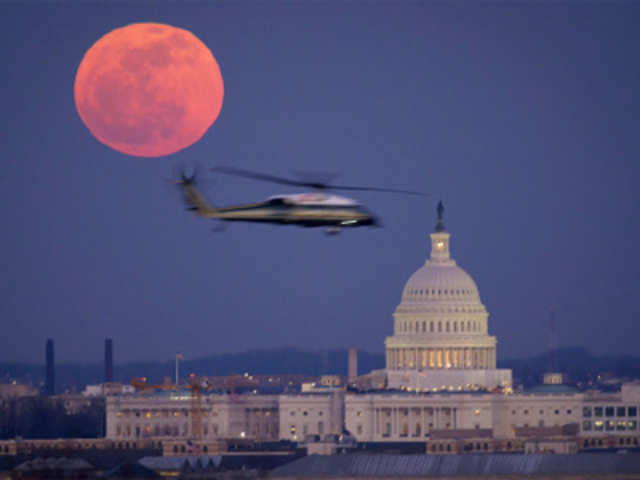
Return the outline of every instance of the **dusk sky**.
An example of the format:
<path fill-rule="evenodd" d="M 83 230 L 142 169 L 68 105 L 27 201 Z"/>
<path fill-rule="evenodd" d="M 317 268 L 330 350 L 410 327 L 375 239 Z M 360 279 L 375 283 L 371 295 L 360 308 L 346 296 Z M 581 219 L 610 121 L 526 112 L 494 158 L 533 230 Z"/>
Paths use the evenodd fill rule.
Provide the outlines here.
<path fill-rule="evenodd" d="M 582 346 L 596 354 L 637 353 L 640 312 L 640 161 L 640 2 L 421 2 L 347 1 L 161 2 L 1 2 L 0 9 L 2 85 L 1 203 L 0 361 L 43 363 L 46 337 L 55 338 L 57 362 L 101 363 L 105 336 L 114 338 L 115 361 L 166 360 L 181 352 L 189 359 L 209 354 L 291 346 L 314 350 L 352 346 L 381 354 L 406 280 L 428 257 L 437 201 L 443 199 L 453 258 L 474 278 L 489 314 L 489 332 L 498 338 L 498 360 L 542 352 L 549 346 L 549 314 L 555 307 L 558 346 Z M 225 91 L 221 115 L 200 141 L 180 152 L 160 158 L 133 157 L 113 150 L 96 140 L 77 114 L 73 94 L 74 77 L 84 54 L 105 33 L 134 22 L 164 23 L 189 30 L 208 46 L 220 65 Z M 380 216 L 385 227 L 352 229 L 328 238 L 322 230 L 232 223 L 224 234 L 211 232 L 215 224 L 186 211 L 175 188 L 166 181 L 179 164 L 192 162 L 206 166 L 229 165 L 282 176 L 297 170 L 341 173 L 338 182 L 430 192 L 429 199 L 369 192 L 352 195 Z M 216 206 L 248 202 L 299 190 L 245 179 L 210 175 L 206 193 Z"/>

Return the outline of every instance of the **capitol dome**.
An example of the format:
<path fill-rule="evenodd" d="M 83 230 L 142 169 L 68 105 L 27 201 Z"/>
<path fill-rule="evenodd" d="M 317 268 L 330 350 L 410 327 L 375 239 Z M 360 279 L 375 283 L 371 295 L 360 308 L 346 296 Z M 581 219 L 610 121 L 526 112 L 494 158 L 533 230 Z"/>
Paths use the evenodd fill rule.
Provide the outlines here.
<path fill-rule="evenodd" d="M 493 383 L 495 375 L 486 376 L 488 372 L 496 372 L 496 338 L 488 334 L 488 313 L 482 302 L 476 284 L 469 274 L 457 265 L 450 255 L 449 245 L 450 235 L 446 230 L 443 219 L 444 209 L 441 202 L 438 206 L 438 221 L 434 232 L 430 234 L 431 240 L 430 257 L 407 281 L 403 290 L 401 300 L 394 313 L 394 334 L 385 340 L 387 370 L 417 373 L 424 377 L 429 374 L 438 378 L 438 383 L 443 376 L 435 373 L 456 372 L 461 374 L 446 377 L 477 383 Z"/>
<path fill-rule="evenodd" d="M 431 265 L 427 262 L 411 276 L 404 287 L 402 298 L 402 305 L 417 304 L 427 304 L 432 305 L 436 302 L 443 302 L 449 304 L 463 304 L 478 303 L 480 299 L 476 284 L 466 271 L 455 265 Z"/>

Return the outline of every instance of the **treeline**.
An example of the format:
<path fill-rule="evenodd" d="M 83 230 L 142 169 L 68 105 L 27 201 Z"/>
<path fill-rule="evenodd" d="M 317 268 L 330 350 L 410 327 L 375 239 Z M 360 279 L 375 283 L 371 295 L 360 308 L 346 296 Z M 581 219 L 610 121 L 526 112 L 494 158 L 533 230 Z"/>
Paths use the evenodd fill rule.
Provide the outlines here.
<path fill-rule="evenodd" d="M 320 351 L 305 351 L 292 348 L 281 348 L 269 350 L 255 350 L 239 353 L 214 355 L 180 361 L 180 370 L 182 378 L 191 372 L 197 375 L 227 375 L 248 372 L 252 374 L 302 374 L 312 376 L 327 374 L 347 375 L 348 351 L 344 349 Z M 543 353 L 533 357 L 499 360 L 498 368 L 512 368 L 514 376 L 514 383 L 528 386 L 539 384 L 544 373 L 552 369 L 567 374 L 572 383 L 598 382 L 598 375 L 630 379 L 640 379 L 640 357 L 625 355 L 594 356 L 582 348 L 562 348 L 550 353 Z M 81 391 L 85 385 L 102 383 L 104 370 L 102 365 L 77 365 L 61 364 L 56 367 L 56 392 Z M 131 363 L 117 365 L 114 369 L 114 380 L 128 384 L 133 377 L 146 377 L 153 383 L 162 382 L 165 377 L 173 378 L 175 370 L 174 359 L 163 362 Z M 44 382 L 44 365 L 0 364 L 0 384 L 15 380 L 39 386 Z M 359 351 L 358 356 L 358 369 L 360 374 L 385 367 L 385 354 Z"/>
<path fill-rule="evenodd" d="M 35 397 L 23 397 L 4 399 L 0 400 L 0 439 L 27 438 L 94 438 L 104 436 L 105 428 L 105 406 L 104 399 L 94 399 L 83 401 L 81 405 L 70 406 L 60 400 L 41 396 Z"/>

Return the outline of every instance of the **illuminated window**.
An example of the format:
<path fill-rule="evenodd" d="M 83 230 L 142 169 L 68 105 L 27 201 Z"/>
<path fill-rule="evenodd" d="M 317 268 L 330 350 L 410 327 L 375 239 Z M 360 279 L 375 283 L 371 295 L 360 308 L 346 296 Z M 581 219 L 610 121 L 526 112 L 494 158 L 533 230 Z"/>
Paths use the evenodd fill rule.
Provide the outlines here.
<path fill-rule="evenodd" d="M 474 411 L 474 415 L 477 416 L 480 414 L 480 410 L 479 409 L 475 409 Z"/>
<path fill-rule="evenodd" d="M 429 367 L 431 368 L 435 368 L 435 352 L 432 350 L 430 350 L 429 353 Z"/>
<path fill-rule="evenodd" d="M 437 353 L 437 364 L 438 368 L 442 368 L 443 363 L 442 362 L 442 350 L 438 350 Z"/>

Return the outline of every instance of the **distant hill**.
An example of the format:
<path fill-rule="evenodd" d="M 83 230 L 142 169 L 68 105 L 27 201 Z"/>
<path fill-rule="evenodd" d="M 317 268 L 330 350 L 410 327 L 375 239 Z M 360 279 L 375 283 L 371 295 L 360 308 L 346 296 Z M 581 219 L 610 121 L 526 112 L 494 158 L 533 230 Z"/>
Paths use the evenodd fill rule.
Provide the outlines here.
<path fill-rule="evenodd" d="M 218 375 L 241 374 L 245 372 L 256 374 L 304 374 L 312 376 L 327 374 L 347 375 L 348 352 L 347 348 L 322 351 L 305 351 L 293 348 L 280 348 L 268 350 L 253 350 L 240 353 L 212 355 L 180 362 L 180 375 L 184 376 L 192 372 L 198 375 Z M 101 383 L 104 377 L 104 368 L 102 364 L 87 365 L 59 364 L 56 368 L 56 391 L 78 391 L 83 389 L 85 385 Z M 174 378 L 175 372 L 175 361 L 165 362 L 137 362 L 118 365 L 114 366 L 114 380 L 127 383 L 134 377 L 147 377 L 150 382 L 160 382 L 166 377 Z M 0 363 L 0 383 L 15 380 L 41 386 L 44 381 L 44 365 Z M 359 373 L 363 373 L 376 369 L 385 368 L 385 355 L 359 351 L 358 356 Z"/>
<path fill-rule="evenodd" d="M 198 375 L 221 375 L 249 373 L 256 374 L 303 374 L 314 376 L 325 374 L 347 375 L 348 350 L 344 349 L 321 351 L 305 351 L 293 348 L 280 348 L 268 350 L 253 350 L 241 353 L 212 355 L 180 362 L 181 377 L 192 372 Z M 595 380 L 598 374 L 611 377 L 640 379 L 640 357 L 625 355 L 594 356 L 582 348 L 563 348 L 554 352 L 556 370 L 567 374 L 571 383 L 584 383 Z M 104 368 L 102 364 L 85 365 L 71 364 L 58 364 L 56 368 L 56 391 L 80 391 L 85 385 L 102 383 Z M 513 369 L 515 383 L 527 386 L 540 383 L 543 374 L 550 369 L 550 353 L 543 353 L 533 357 L 501 360 L 498 367 Z M 174 377 L 175 365 L 173 361 L 160 362 L 139 362 L 116 365 L 114 369 L 114 380 L 127 383 L 134 377 L 146 376 L 152 382 L 160 382 L 166 377 Z M 14 380 L 40 385 L 44 382 L 44 365 L 5 363 L 0 365 L 0 383 Z M 359 373 L 364 373 L 385 367 L 385 354 L 358 351 Z"/>
<path fill-rule="evenodd" d="M 572 347 L 558 349 L 551 352 L 547 352 L 528 358 L 506 359 L 499 362 L 499 368 L 509 368 L 513 370 L 514 378 L 514 383 L 527 386 L 540 383 L 543 373 L 551 371 L 553 362 L 553 370 L 566 374 L 570 383 L 584 384 L 616 378 L 621 379 L 640 379 L 640 357 L 628 355 L 607 355 L 599 356 L 593 355 L 585 349 L 580 347 Z"/>

